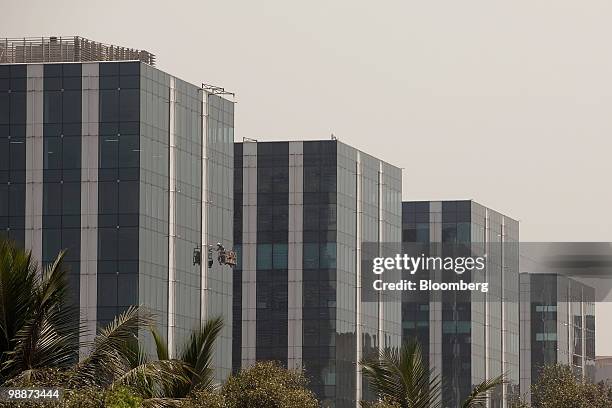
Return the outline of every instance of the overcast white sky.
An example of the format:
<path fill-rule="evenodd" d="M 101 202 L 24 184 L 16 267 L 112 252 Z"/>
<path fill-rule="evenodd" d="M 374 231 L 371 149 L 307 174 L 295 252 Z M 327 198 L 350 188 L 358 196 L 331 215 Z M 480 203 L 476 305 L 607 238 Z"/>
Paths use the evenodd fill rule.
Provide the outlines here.
<path fill-rule="evenodd" d="M 612 3 L 608 0 L 493 1 L 487 0 L 441 1 L 274 0 L 244 1 L 219 0 L 167 1 L 78 1 L 4 0 L 0 17 L 0 36 L 82 35 L 97 41 L 145 49 L 158 55 L 158 67 L 196 84 L 206 82 L 221 85 L 236 93 L 236 138 L 248 137 L 260 139 L 327 139 L 332 132 L 345 142 L 404 168 L 404 199 L 473 199 L 521 221 L 521 241 L 612 241 L 612 190 L 610 186 L 612 113 Z M 604 340 L 612 335 L 609 315 L 599 313 L 597 354 L 612 354 L 612 344 Z"/>

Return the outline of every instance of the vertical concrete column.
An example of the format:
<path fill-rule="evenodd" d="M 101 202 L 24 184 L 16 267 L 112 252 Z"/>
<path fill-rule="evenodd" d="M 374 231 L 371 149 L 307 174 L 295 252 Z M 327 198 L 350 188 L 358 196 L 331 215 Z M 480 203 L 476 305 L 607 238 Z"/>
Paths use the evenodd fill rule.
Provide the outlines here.
<path fill-rule="evenodd" d="M 383 256 L 384 229 L 383 216 L 383 163 L 379 161 L 378 178 L 378 252 L 378 256 Z M 385 347 L 384 337 L 386 329 L 384 326 L 384 309 L 382 292 L 380 290 L 377 294 L 378 302 L 378 321 L 377 334 L 378 342 L 377 346 L 381 348 Z"/>
<path fill-rule="evenodd" d="M 492 300 L 488 292 L 484 294 L 485 318 L 485 338 L 484 342 L 485 366 L 485 379 L 491 378 L 491 374 L 490 361 L 491 357 L 490 353 L 491 347 L 490 341 L 491 337 L 491 320 L 490 303 Z M 485 282 L 491 282 L 491 276 L 490 269 L 492 265 L 491 248 L 491 236 L 492 232 L 490 215 L 489 213 L 489 209 L 485 209 L 485 229 L 484 242 L 485 252 L 488 256 L 487 261 L 487 266 L 485 272 Z M 487 401 L 487 408 L 489 404 L 489 401 Z"/>
<path fill-rule="evenodd" d="M 256 359 L 256 279 L 257 267 L 256 263 L 257 241 L 257 143 L 246 141 L 243 145 L 243 219 L 242 276 L 242 367 L 246 367 L 254 363 Z"/>
<path fill-rule="evenodd" d="M 302 368 L 302 356 L 303 326 L 302 322 L 303 308 L 303 171 L 303 142 L 289 142 L 289 199 L 288 222 L 288 368 Z"/>
<path fill-rule="evenodd" d="M 88 343 L 92 341 L 96 333 L 97 309 L 97 273 L 98 241 L 98 200 L 99 116 L 99 63 L 83 63 L 82 68 L 82 140 L 81 163 L 81 229 L 80 292 L 80 316 L 86 327 L 86 331 L 82 338 L 82 343 Z M 87 349 L 81 346 L 81 354 L 86 353 Z"/>
<path fill-rule="evenodd" d="M 520 393 L 525 396 L 526 402 L 531 403 L 531 292 L 531 275 L 524 273 L 520 273 L 520 313 L 519 317 L 520 325 Z"/>
<path fill-rule="evenodd" d="M 363 333 L 361 309 L 361 301 L 362 279 L 361 275 L 362 227 L 362 173 L 360 152 L 358 150 L 356 164 L 356 264 L 356 303 L 355 307 L 356 317 L 356 361 L 359 362 L 362 357 L 362 333 Z M 356 377 L 355 398 L 358 404 L 362 397 L 362 371 L 360 366 L 357 362 L 356 367 Z"/>
<path fill-rule="evenodd" d="M 176 182 L 176 158 L 177 154 L 176 150 L 175 131 L 175 115 L 176 101 L 175 78 L 170 76 L 169 103 L 169 201 L 169 215 L 168 264 L 168 329 L 167 340 L 170 357 L 174 354 L 175 344 L 174 340 L 175 318 L 175 287 L 176 279 L 175 275 L 176 271 L 175 265 L 176 233 L 176 193 L 177 189 Z"/>
<path fill-rule="evenodd" d="M 501 373 L 506 373 L 507 362 L 506 351 L 506 340 L 507 332 L 506 323 L 507 319 L 506 312 L 506 301 L 511 301 L 507 297 L 505 293 L 507 289 L 504 284 L 506 268 L 505 261 L 505 242 L 506 236 L 505 219 L 503 216 L 502 218 L 500 242 L 501 260 L 500 259 L 501 269 L 500 273 L 501 277 L 500 281 L 501 287 L 501 317 L 502 315 L 501 324 L 501 355 L 502 359 L 501 364 Z M 502 408 L 506 408 L 508 404 L 507 384 L 502 384 Z"/>
<path fill-rule="evenodd" d="M 39 263 L 42 259 L 42 227 L 43 193 L 43 171 L 44 167 L 43 146 L 43 92 L 44 70 L 42 65 L 27 65 L 26 128 L 26 169 L 25 218 L 25 248 L 31 250 L 33 258 Z"/>
<path fill-rule="evenodd" d="M 202 168 L 201 181 L 202 185 L 201 210 L 201 313 L 200 320 L 202 324 L 209 317 L 207 308 L 208 272 L 207 256 L 208 252 L 208 237 L 207 233 L 208 229 L 208 155 L 208 95 L 204 90 L 201 92 L 202 102 Z"/>
<path fill-rule="evenodd" d="M 429 361 L 430 365 L 433 369 L 432 373 L 435 375 L 441 375 L 442 363 L 442 312 L 441 291 L 430 291 L 430 324 L 429 328 L 430 342 L 430 350 Z M 429 208 L 430 218 L 430 236 L 431 250 L 430 256 L 441 256 L 442 228 L 442 203 L 438 201 L 432 201 Z M 431 278 L 434 281 L 441 282 L 441 271 L 435 269 Z"/>

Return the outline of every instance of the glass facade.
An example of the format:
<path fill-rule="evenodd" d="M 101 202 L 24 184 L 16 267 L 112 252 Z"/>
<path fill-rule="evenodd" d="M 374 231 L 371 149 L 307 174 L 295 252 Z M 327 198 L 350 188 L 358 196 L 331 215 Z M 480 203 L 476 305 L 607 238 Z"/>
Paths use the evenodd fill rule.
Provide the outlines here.
<path fill-rule="evenodd" d="M 570 365 L 578 376 L 594 381 L 595 377 L 595 342 L 594 289 L 565 276 L 554 274 L 522 273 L 521 280 L 523 289 L 521 306 L 528 315 L 525 321 L 529 326 L 521 340 L 525 349 L 529 351 L 529 362 L 530 374 L 524 392 L 528 392 L 528 386 L 537 383 L 540 371 L 545 365 L 558 364 Z"/>
<path fill-rule="evenodd" d="M 25 234 L 26 152 L 26 107 L 27 73 L 25 65 L 0 65 L 0 234 L 14 241 L 22 247 L 25 243 Z"/>
<path fill-rule="evenodd" d="M 429 364 L 430 322 L 430 314 L 429 293 L 419 291 L 415 292 L 403 292 L 402 295 L 403 302 L 401 307 L 402 319 L 402 337 L 403 341 L 410 341 L 414 340 L 419 341 L 426 364 Z M 427 245 L 430 241 L 430 206 L 428 201 L 422 202 L 406 202 L 402 203 L 402 244 L 422 244 L 427 250 Z"/>
<path fill-rule="evenodd" d="M 288 230 L 289 164 L 288 143 L 262 143 L 257 145 L 257 240 L 256 313 L 257 317 L 256 334 L 256 360 L 273 360 L 287 366 L 288 338 Z"/>
<path fill-rule="evenodd" d="M 234 234 L 238 243 L 236 247 L 242 254 L 252 242 L 257 242 L 253 256 L 245 253 L 238 268 L 234 272 L 234 313 L 233 370 L 250 364 L 250 341 L 254 342 L 256 360 L 276 360 L 290 367 L 299 366 L 304 368 L 312 389 L 326 406 L 353 407 L 361 396 L 358 385 L 365 385 L 364 399 L 372 397 L 358 372 L 357 360 L 363 355 L 358 347 L 357 334 L 365 346 L 364 352 L 371 352 L 378 346 L 399 345 L 400 300 L 393 307 L 373 302 L 358 304 L 357 247 L 366 242 L 378 242 L 382 238 L 399 244 L 401 229 L 401 170 L 336 141 L 306 141 L 298 142 L 237 143 L 235 149 L 234 193 L 235 199 Z M 250 294 L 253 286 L 256 294 L 254 339 L 245 338 L 251 324 Z M 251 204 L 249 179 L 256 187 L 256 223 L 251 223 L 248 218 Z M 255 279 L 251 278 L 246 262 L 253 264 Z M 358 224 L 363 226 L 364 235 L 358 235 Z M 257 240 L 242 241 L 255 234 Z M 256 167 L 250 160 L 256 154 Z M 364 192 L 358 200 L 357 190 Z M 254 171 L 257 178 L 249 176 Z"/>
<path fill-rule="evenodd" d="M 207 215 L 205 235 L 207 244 L 215 246 L 218 242 L 228 249 L 233 247 L 234 171 L 234 103 L 220 96 L 206 93 L 206 147 L 205 160 L 206 188 L 205 199 Z M 224 326 L 217 343 L 214 359 L 217 380 L 225 379 L 230 373 L 232 366 L 232 307 L 233 273 L 230 267 L 222 266 L 215 262 L 212 268 L 205 270 L 206 264 L 203 260 L 202 265 L 206 289 L 204 299 L 203 314 L 210 317 L 223 316 Z"/>
<path fill-rule="evenodd" d="M 302 358 L 314 392 L 325 400 L 334 400 L 337 396 L 337 382 L 349 379 L 340 377 L 354 374 L 354 368 L 344 364 L 338 359 L 337 350 L 338 297 L 343 295 L 338 295 L 337 246 L 337 202 L 338 198 L 337 187 L 337 144 L 329 142 L 304 142 L 303 147 L 303 191 L 303 302 L 302 307 L 303 343 Z M 348 353 L 350 349 L 341 351 Z"/>
<path fill-rule="evenodd" d="M 335 339 L 335 382 L 329 390 L 329 399 L 335 398 L 337 406 L 354 406 L 357 396 L 357 371 L 358 367 L 357 330 L 358 319 L 356 307 L 358 294 L 355 285 L 358 280 L 357 269 L 359 262 L 357 258 L 358 226 L 358 208 L 357 191 L 360 181 L 357 175 L 358 163 L 358 150 L 339 142 L 336 146 L 337 152 L 336 174 L 337 190 L 336 239 L 337 251 L 335 276 L 331 277 L 331 285 L 335 285 L 336 290 L 335 315 L 333 319 L 335 327 L 334 333 Z"/>
<path fill-rule="evenodd" d="M 139 147 L 138 224 L 139 245 L 138 250 L 139 255 L 137 268 L 139 272 L 138 291 L 140 302 L 147 305 L 157 316 L 157 323 L 161 334 L 165 336 L 168 330 L 169 233 L 169 141 L 170 125 L 169 121 L 170 75 L 143 64 L 140 73 L 140 128 Z"/>
<path fill-rule="evenodd" d="M 100 325 L 106 325 L 117 315 L 132 305 L 141 303 L 138 287 L 139 281 L 139 238 L 140 144 L 140 63 L 100 63 L 99 68 L 99 122 L 98 133 L 99 137 L 98 202 L 98 238 L 97 295 L 98 303 L 97 318 Z"/>
<path fill-rule="evenodd" d="M 69 271 L 70 297 L 72 303 L 79 305 L 80 236 L 81 158 L 81 64 L 56 64 L 44 66 L 43 121 L 43 195 L 42 228 L 42 264 L 51 263 L 61 249 L 66 249 L 65 264 Z"/>
<path fill-rule="evenodd" d="M 234 248 L 237 254 L 237 264 L 233 270 L 232 297 L 232 371 L 236 372 L 240 370 L 242 363 L 242 258 L 243 204 L 243 145 L 239 143 L 234 143 L 234 209 L 233 226 Z"/>
<path fill-rule="evenodd" d="M 499 389 L 494 392 L 491 407 L 501 407 L 503 402 L 518 392 L 519 379 L 518 240 L 518 223 L 513 220 L 472 201 L 449 201 L 433 202 L 403 202 L 402 215 L 402 241 L 406 244 L 434 244 L 429 246 L 429 251 L 441 251 L 440 256 L 468 256 L 470 252 L 476 256 L 487 255 L 486 276 L 476 271 L 465 273 L 459 277 L 455 274 L 445 274 L 441 281 L 452 282 L 461 279 L 489 283 L 489 291 L 485 294 L 478 292 L 457 292 L 403 293 L 404 301 L 402 305 L 402 336 L 404 341 L 414 338 L 418 340 L 432 369 L 440 374 L 445 387 L 442 402 L 444 407 L 455 407 L 468 396 L 473 387 L 486 379 L 506 373 L 508 381 L 505 390 Z M 463 249 L 466 253 L 456 253 Z"/>
<path fill-rule="evenodd" d="M 67 249 L 65 261 L 69 269 L 71 300 L 81 307 L 81 315 L 90 329 L 106 324 L 131 305 L 143 305 L 156 315 L 160 333 L 172 340 L 172 352 L 206 317 L 221 316 L 226 320 L 214 361 L 218 380 L 224 378 L 231 370 L 232 276 L 228 266 L 215 265 L 210 268 L 193 262 L 194 250 L 199 249 L 206 259 L 207 248 L 218 243 L 229 249 L 233 246 L 233 102 L 140 62 L 119 62 L 0 65 L 0 233 L 31 249 L 35 258 L 49 263 L 61 249 Z"/>

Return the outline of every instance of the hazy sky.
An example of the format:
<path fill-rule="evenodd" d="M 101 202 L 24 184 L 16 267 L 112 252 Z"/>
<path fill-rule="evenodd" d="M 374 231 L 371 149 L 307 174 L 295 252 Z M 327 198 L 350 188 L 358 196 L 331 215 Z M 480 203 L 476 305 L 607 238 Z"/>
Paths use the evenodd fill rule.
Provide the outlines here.
<path fill-rule="evenodd" d="M 0 36 L 82 35 L 97 41 L 145 49 L 157 55 L 158 67 L 193 83 L 209 82 L 236 92 L 236 136 L 261 139 L 327 139 L 332 132 L 343 141 L 405 169 L 403 175 L 404 199 L 473 199 L 521 221 L 522 241 L 612 241 L 612 190 L 608 179 L 611 173 L 612 97 L 612 4 L 609 0 L 493 1 L 358 1 L 354 0 L 268 1 L 129 1 L 2 0 Z M 607 341 L 601 312 L 598 317 L 598 354 L 612 354 L 612 346 Z"/>

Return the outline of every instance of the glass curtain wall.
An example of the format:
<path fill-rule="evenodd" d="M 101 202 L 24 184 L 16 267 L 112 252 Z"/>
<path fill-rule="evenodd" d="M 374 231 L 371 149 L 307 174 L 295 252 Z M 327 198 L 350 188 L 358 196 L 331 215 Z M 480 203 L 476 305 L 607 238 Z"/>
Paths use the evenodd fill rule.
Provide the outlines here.
<path fill-rule="evenodd" d="M 140 303 L 139 294 L 139 241 L 140 141 L 140 63 L 99 63 L 99 120 L 98 221 L 98 306 L 97 313 L 99 326 L 107 324 L 117 315 L 132 305 Z"/>
<path fill-rule="evenodd" d="M 25 244 L 25 191 L 26 169 L 26 117 L 27 67 L 23 65 L 1 65 L 0 70 L 0 236 L 8 237 L 22 248 Z"/>
<path fill-rule="evenodd" d="M 257 318 L 256 329 L 256 360 L 275 360 L 286 366 L 288 349 L 288 241 L 289 165 L 289 143 L 262 143 L 257 145 L 257 247 L 256 262 L 257 266 L 256 287 Z"/>

